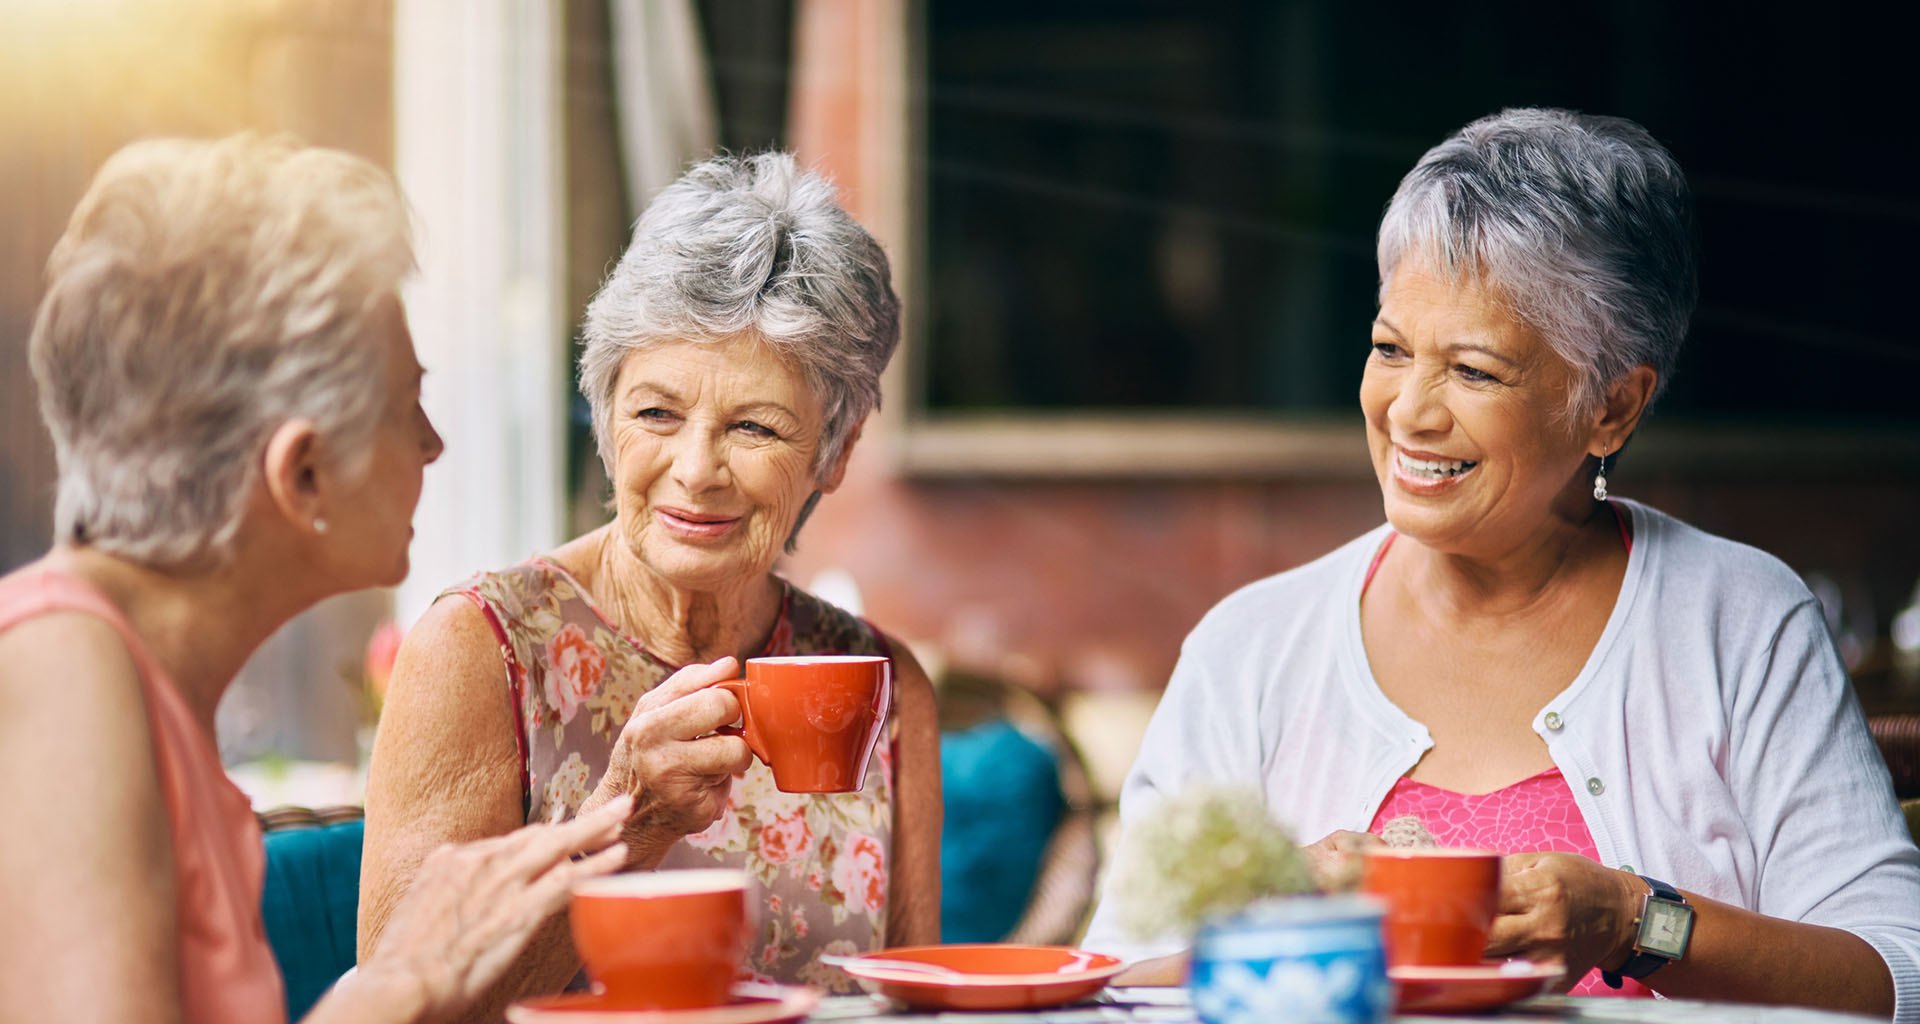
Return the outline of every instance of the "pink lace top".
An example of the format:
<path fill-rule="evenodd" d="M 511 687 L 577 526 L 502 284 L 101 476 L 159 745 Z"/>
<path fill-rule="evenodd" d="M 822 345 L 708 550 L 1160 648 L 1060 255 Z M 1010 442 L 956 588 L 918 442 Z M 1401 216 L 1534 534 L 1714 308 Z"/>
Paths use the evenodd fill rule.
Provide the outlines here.
<path fill-rule="evenodd" d="M 1369 830 L 1377 834 L 1388 820 L 1408 815 L 1418 818 L 1440 847 L 1489 849 L 1504 853 L 1546 851 L 1571 853 L 1598 860 L 1598 851 L 1560 768 L 1553 767 L 1494 792 L 1477 795 L 1454 792 L 1403 777 L 1393 786 L 1375 816 Z M 1618 991 L 1604 984 L 1597 970 L 1591 971 L 1572 988 L 1573 995 L 1648 995 L 1648 989 L 1629 978 Z"/>
<path fill-rule="evenodd" d="M 1492 792 L 1478 795 L 1457 793 L 1404 777 L 1387 793 L 1368 830 L 1378 834 L 1388 820 L 1409 815 L 1418 818 L 1439 847 L 1487 849 L 1502 853 L 1535 852 L 1568 852 L 1599 861 L 1598 851 L 1565 777 L 1557 766 Z M 1572 988 L 1572 995 L 1648 996 L 1651 991 L 1633 979 L 1625 979 L 1620 990 L 1607 986 L 1593 969 Z M 1370 564 L 1364 583 L 1370 583 L 1397 534 L 1390 533 Z M 1631 552 L 1632 538 L 1625 518 L 1614 508 L 1624 545 Z"/>
<path fill-rule="evenodd" d="M 830 991 L 859 991 L 849 975 L 818 962 L 819 954 L 858 955 L 885 945 L 897 719 L 876 751 L 862 792 L 804 796 L 777 791 L 768 768 L 757 761 L 733 785 L 727 811 L 713 826 L 673 847 L 662 868 L 727 867 L 744 869 L 759 883 L 758 932 L 741 976 L 753 980 L 811 984 Z M 502 571 L 478 575 L 449 590 L 476 602 L 499 640 L 524 772 L 522 798 L 528 823 L 567 820 L 598 783 L 609 762 L 613 743 L 641 696 L 676 671 L 604 618 L 586 589 L 560 566 L 538 557 Z M 871 625 L 784 582 L 782 610 L 762 656 L 813 654 L 890 654 L 884 638 Z"/>

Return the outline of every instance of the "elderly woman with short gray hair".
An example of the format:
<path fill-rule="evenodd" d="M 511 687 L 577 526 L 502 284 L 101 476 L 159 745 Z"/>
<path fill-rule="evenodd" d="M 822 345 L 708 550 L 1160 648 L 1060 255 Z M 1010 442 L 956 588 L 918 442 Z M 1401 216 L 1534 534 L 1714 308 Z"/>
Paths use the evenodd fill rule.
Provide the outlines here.
<path fill-rule="evenodd" d="M 862 620 L 798 589 L 773 571 L 817 500 L 838 487 L 898 340 L 898 307 L 881 247 L 838 206 L 830 183 L 778 153 L 705 161 L 660 193 L 639 220 L 630 246 L 587 309 L 580 371 L 599 451 L 613 485 L 613 521 L 542 556 L 465 581 L 444 594 L 407 638 L 398 659 L 370 771 L 360 941 L 369 949 L 425 852 L 446 841 L 498 834 L 528 822 L 564 820 L 629 792 L 638 802 L 625 831 L 631 869 L 713 866 L 746 868 L 768 896 L 745 968 L 751 977 L 845 989 L 848 979 L 818 956 L 937 941 L 939 796 L 937 737 L 930 682 L 905 649 Z M 735 697 L 711 684 L 735 677 L 746 657 L 805 654 L 883 654 L 895 659 L 893 715 L 862 792 L 805 797 L 780 793 L 739 737 L 715 732 L 741 716 Z M 558 918 L 495 994 L 492 1010 L 519 994 L 561 989 L 581 965 Z"/>
<path fill-rule="evenodd" d="M 214 737 L 215 708 L 252 650 L 297 613 L 330 595 L 398 582 L 406 573 L 412 516 L 425 469 L 443 449 L 419 402 L 421 379 L 398 290 L 413 264 L 404 200 L 388 174 L 363 159 L 283 140 L 241 136 L 218 141 L 148 140 L 125 147 L 100 168 L 51 256 L 28 352 L 58 467 L 53 550 L 0 582 L 0 774 L 12 781 L 0 867 L 0 1019 L 252 1023 L 284 1020 L 290 1006 L 261 919 L 265 853 L 248 799 L 224 774 Z M 626 859 L 618 831 L 630 808 L 618 800 L 595 814 L 438 852 L 395 911 L 385 939 L 318 1003 L 309 1021 L 445 1020 L 482 993 L 579 879 L 615 871 Z"/>
<path fill-rule="evenodd" d="M 1217 605 L 1192 632 L 1122 793 L 1123 823 L 1194 784 L 1259 784 L 1274 815 L 1317 841 L 1309 851 L 1328 870 L 1393 830 L 1505 854 L 1499 910 L 1484 954 L 1563 962 L 1572 991 L 1809 1004 L 1920 1021 L 1920 862 L 1814 597 L 1780 561 L 1618 496 L 1620 453 L 1672 372 L 1696 296 L 1688 187 L 1673 157 L 1641 127 L 1619 119 L 1529 108 L 1473 122 L 1424 156 L 1393 195 L 1378 236 L 1380 296 L 1359 396 L 1387 523 L 1313 563 L 1248 586 Z M 1103 904 L 1086 944 L 1143 959 L 1174 953 L 1179 941 L 1133 941 Z M 1136 966 L 1134 981 L 1170 976 L 1172 959 Z"/>

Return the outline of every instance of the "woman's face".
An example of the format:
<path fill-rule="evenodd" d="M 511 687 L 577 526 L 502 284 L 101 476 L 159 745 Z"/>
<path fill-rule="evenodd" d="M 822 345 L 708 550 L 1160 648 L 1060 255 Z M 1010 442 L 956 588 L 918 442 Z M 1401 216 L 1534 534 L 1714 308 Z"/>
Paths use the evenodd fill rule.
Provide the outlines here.
<path fill-rule="evenodd" d="M 382 302 L 375 319 L 377 342 L 385 356 L 382 367 L 387 398 L 371 440 L 371 451 L 364 477 L 351 479 L 342 500 L 334 503 L 329 529 L 347 542 L 331 546 L 352 563 L 345 568 L 349 586 L 395 585 L 407 576 L 413 516 L 421 494 L 424 468 L 439 457 L 445 446 L 420 405 L 422 370 L 417 360 L 401 303 L 396 296 Z"/>
<path fill-rule="evenodd" d="M 618 525 L 634 554 L 672 585 L 692 590 L 718 589 L 770 571 L 812 490 L 837 486 L 844 460 L 819 482 L 812 471 L 824 428 L 822 404 L 801 375 L 761 341 L 740 336 L 723 342 L 660 342 L 627 356 L 615 381 L 612 431 Z"/>
<path fill-rule="evenodd" d="M 1390 278 L 1374 328 L 1360 392 L 1373 464 L 1383 493 L 1386 515 L 1395 529 L 1437 549 L 1452 552 L 1494 552 L 1544 526 L 1552 507 L 1575 487 L 1587 453 L 1588 429 L 1570 422 L 1565 412 L 1574 372 L 1535 331 L 1509 316 L 1486 290 L 1474 282 L 1455 286 L 1409 260 Z"/>

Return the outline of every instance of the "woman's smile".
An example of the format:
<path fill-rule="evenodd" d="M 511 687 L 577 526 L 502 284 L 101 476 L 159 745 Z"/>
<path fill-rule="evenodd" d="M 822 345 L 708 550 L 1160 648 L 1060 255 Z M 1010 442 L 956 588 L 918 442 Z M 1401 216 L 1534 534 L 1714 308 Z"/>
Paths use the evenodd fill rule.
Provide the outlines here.
<path fill-rule="evenodd" d="M 1415 495 L 1436 495 L 1452 489 L 1473 473 L 1480 463 L 1469 460 L 1453 459 L 1425 451 L 1412 451 L 1395 445 L 1391 477 L 1399 487 Z"/>
<path fill-rule="evenodd" d="M 742 516 L 728 516 L 668 506 L 659 506 L 654 509 L 655 519 L 671 534 L 681 539 L 696 542 L 720 539 L 733 532 L 743 521 Z"/>

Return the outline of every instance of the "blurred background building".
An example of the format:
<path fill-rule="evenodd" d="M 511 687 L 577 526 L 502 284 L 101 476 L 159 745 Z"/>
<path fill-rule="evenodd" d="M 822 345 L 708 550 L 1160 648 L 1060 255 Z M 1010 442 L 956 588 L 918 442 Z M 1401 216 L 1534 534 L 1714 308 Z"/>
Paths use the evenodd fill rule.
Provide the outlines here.
<path fill-rule="evenodd" d="M 1373 227 L 1396 181 L 1426 148 L 1474 117 L 1510 105 L 1549 104 L 1633 117 L 1671 146 L 1697 187 L 1703 257 L 1702 308 L 1671 392 L 1625 457 L 1613 489 L 1780 556 L 1817 584 L 1870 707 L 1920 706 L 1889 632 L 1920 574 L 1920 340 L 1909 306 L 1920 201 L 1901 36 L 1868 4 L 1747 4 L 1733 17 L 1678 0 L 1582 5 L 1113 0 L 1101 4 L 962 0 L 11 0 L 0 17 L 0 570 L 45 549 L 53 471 L 24 356 L 42 263 L 94 168 L 136 136 L 285 130 L 392 166 L 417 210 L 421 269 L 407 300 L 447 458 L 428 472 L 410 581 L 398 592 L 347 596 L 315 610 L 267 644 L 221 711 L 226 756 L 352 761 L 358 748 L 365 639 L 381 620 L 411 621 L 446 584 L 538 551 L 602 521 L 606 488 L 571 381 L 576 320 L 648 196 L 712 148 L 789 147 L 836 178 L 850 208 L 888 247 L 906 306 L 907 338 L 843 489 L 822 504 L 785 571 L 915 643 L 933 664 L 1016 681 L 1049 701 L 1086 753 L 1096 792 L 1110 794 L 1187 630 L 1211 604 L 1239 585 L 1312 559 L 1380 521 L 1355 398 L 1374 301 Z"/>

